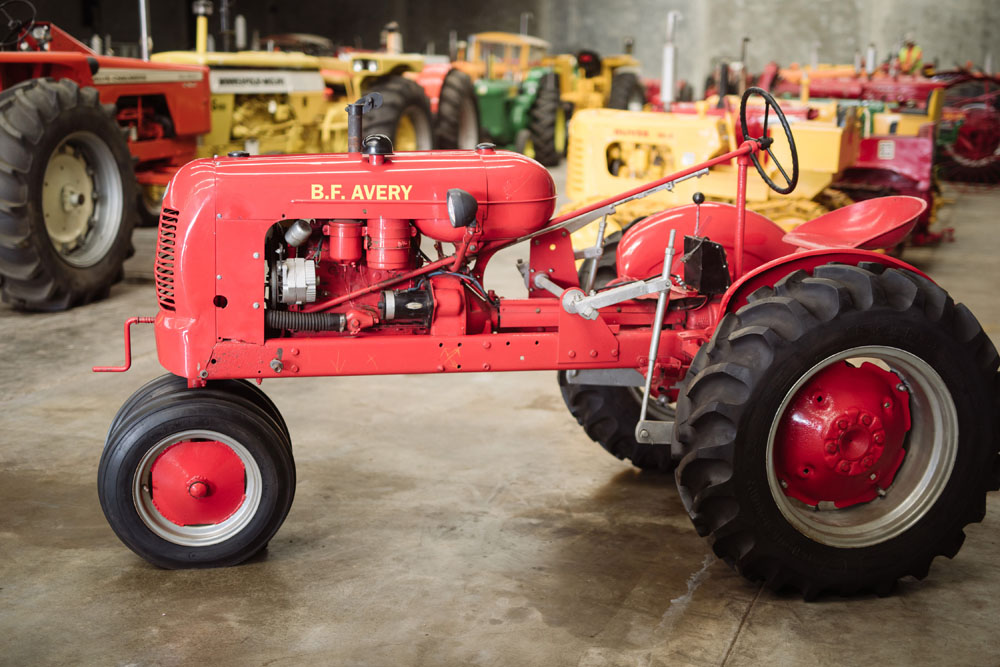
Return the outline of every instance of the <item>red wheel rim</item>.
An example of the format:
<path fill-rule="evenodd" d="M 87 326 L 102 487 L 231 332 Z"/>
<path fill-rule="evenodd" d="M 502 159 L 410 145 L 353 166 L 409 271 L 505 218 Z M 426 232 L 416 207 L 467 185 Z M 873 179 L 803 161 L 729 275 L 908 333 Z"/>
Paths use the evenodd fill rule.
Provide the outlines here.
<path fill-rule="evenodd" d="M 184 441 L 167 447 L 154 461 L 151 470 L 151 492 L 153 504 L 166 519 L 179 526 L 220 524 L 234 514 L 246 499 L 245 467 L 234 451 L 224 443 L 214 441 Z"/>
<path fill-rule="evenodd" d="M 782 416 L 774 444 L 774 466 L 785 494 L 813 507 L 823 502 L 841 508 L 870 501 L 890 485 L 905 456 L 904 440 L 910 427 L 909 394 L 896 375 L 867 361 L 858 367 L 837 361 L 814 375 L 797 393 Z"/>

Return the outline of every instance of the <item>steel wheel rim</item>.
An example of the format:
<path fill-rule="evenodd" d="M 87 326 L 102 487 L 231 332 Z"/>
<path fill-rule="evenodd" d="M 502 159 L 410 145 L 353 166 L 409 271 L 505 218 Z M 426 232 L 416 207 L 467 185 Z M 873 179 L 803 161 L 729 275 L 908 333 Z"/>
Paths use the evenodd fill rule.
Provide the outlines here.
<path fill-rule="evenodd" d="M 124 209 L 123 188 L 117 162 L 111 150 L 101 138 L 89 131 L 79 131 L 66 136 L 50 154 L 43 177 L 43 184 L 41 201 L 43 218 L 50 241 L 63 260 L 71 266 L 82 268 L 93 266 L 105 257 L 117 239 Z"/>
<path fill-rule="evenodd" d="M 562 153 L 565 151 L 567 139 L 567 127 L 565 110 L 561 106 L 557 108 L 553 140 L 554 147 L 557 153 Z"/>
<path fill-rule="evenodd" d="M 907 531 L 924 517 L 943 492 L 950 477 L 958 451 L 958 417 L 954 402 L 946 385 L 937 372 L 926 362 L 905 350 L 888 346 L 861 346 L 835 354 L 818 363 L 801 376 L 785 396 L 773 420 L 768 437 L 766 459 L 767 479 L 773 500 L 784 518 L 799 532 L 817 542 L 836 548 L 861 548 L 885 542 Z M 863 504 L 842 509 L 818 510 L 786 496 L 775 471 L 774 452 L 776 434 L 784 412 L 800 388 L 819 372 L 832 364 L 851 359 L 881 362 L 900 378 L 910 391 L 911 427 L 905 440 L 906 458 L 884 496 Z"/>
<path fill-rule="evenodd" d="M 141 193 L 142 203 L 147 213 L 152 217 L 159 217 L 162 209 L 162 203 L 166 193 L 166 186 L 153 185 L 141 188 Z"/>
<path fill-rule="evenodd" d="M 146 527 L 159 537 L 171 543 L 189 547 L 205 547 L 220 543 L 232 538 L 245 528 L 255 515 L 262 499 L 263 481 L 260 469 L 256 461 L 247 449 L 233 438 L 215 431 L 201 430 L 190 430 L 168 436 L 149 449 L 140 461 L 133 478 L 132 489 L 133 502 L 140 519 Z M 236 511 L 225 520 L 216 524 L 192 526 L 181 526 L 164 517 L 154 504 L 151 492 L 151 469 L 157 458 L 173 445 L 191 440 L 213 440 L 224 444 L 230 448 L 242 462 L 245 472 L 245 499 Z"/>
<path fill-rule="evenodd" d="M 647 416 L 655 420 L 662 421 L 674 421 L 676 418 L 676 403 L 671 402 L 663 403 L 659 403 L 659 397 L 651 396 L 647 408 Z M 643 388 L 630 386 L 626 388 L 629 394 L 641 408 L 643 397 Z"/>

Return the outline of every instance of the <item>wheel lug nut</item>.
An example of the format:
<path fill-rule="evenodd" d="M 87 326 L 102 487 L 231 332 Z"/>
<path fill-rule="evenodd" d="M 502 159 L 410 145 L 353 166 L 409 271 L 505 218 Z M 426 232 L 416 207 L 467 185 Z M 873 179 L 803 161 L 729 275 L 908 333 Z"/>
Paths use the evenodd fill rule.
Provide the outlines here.
<path fill-rule="evenodd" d="M 837 451 L 837 447 L 836 443 L 832 442 L 828 442 L 825 449 L 828 454 L 835 454 Z"/>
<path fill-rule="evenodd" d="M 870 457 L 865 457 L 862 462 L 863 466 L 866 468 L 870 468 L 873 464 L 873 459 Z"/>
<path fill-rule="evenodd" d="M 849 472 L 850 468 L 850 463 L 846 461 L 842 461 L 839 465 L 839 469 L 843 472 Z"/>
<path fill-rule="evenodd" d="M 882 433 L 879 433 L 875 434 L 873 439 L 876 444 L 881 444 L 884 440 L 884 436 Z"/>
<path fill-rule="evenodd" d="M 869 425 L 872 423 L 872 419 L 871 415 L 866 414 L 862 416 L 861 420 L 864 425 Z"/>
<path fill-rule="evenodd" d="M 847 420 L 843 419 L 842 419 L 838 421 L 837 425 L 840 430 L 845 430 L 848 428 L 848 424 Z"/>

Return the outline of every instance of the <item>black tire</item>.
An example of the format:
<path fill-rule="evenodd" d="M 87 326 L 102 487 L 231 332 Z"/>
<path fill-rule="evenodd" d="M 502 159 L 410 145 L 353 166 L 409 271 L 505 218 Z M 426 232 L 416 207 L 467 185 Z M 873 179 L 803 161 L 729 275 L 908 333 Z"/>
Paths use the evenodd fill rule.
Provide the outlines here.
<path fill-rule="evenodd" d="M 964 525 L 984 518 L 986 492 L 998 486 L 998 355 L 973 315 L 932 282 L 913 273 L 866 262 L 858 267 L 832 264 L 818 267 L 810 277 L 800 270 L 753 294 L 748 305 L 724 317 L 710 342 L 697 353 L 678 401 L 678 435 L 685 453 L 675 473 L 680 495 L 699 533 L 708 537 L 716 554 L 751 581 L 763 581 L 770 589 L 794 588 L 808 599 L 825 592 L 847 595 L 865 591 L 887 594 L 901 576 L 924 577 L 936 555 L 955 556 L 964 540 Z M 787 483 L 770 461 L 777 457 L 783 413 L 799 383 L 819 372 L 842 367 L 836 356 L 862 353 L 888 360 L 913 421 L 898 441 L 906 452 L 897 476 L 888 478 L 886 497 L 817 510 L 791 499 L 783 489 L 802 483 L 789 474 Z M 833 475 L 818 462 L 812 470 L 805 466 L 801 473 Z M 847 384 L 852 401 L 867 387 Z M 838 444 L 830 442 L 826 453 L 839 455 Z"/>
<path fill-rule="evenodd" d="M 608 108 L 624 110 L 641 111 L 646 101 L 644 88 L 636 74 L 632 72 L 616 72 L 613 76 L 608 101 Z"/>
<path fill-rule="evenodd" d="M 216 395 L 201 395 L 194 399 L 178 400 L 176 396 L 161 396 L 138 410 L 108 443 L 102 455 L 98 473 L 98 490 L 102 509 L 112 528 L 125 545 L 152 564 L 169 569 L 229 566 L 240 563 L 263 549 L 281 525 L 292 504 L 295 488 L 294 463 L 290 449 L 282 444 L 283 437 L 274 422 L 236 402 Z M 235 474 L 223 475 L 214 464 L 197 460 L 182 470 L 195 481 L 185 487 L 152 479 L 154 465 L 163 455 L 178 456 L 173 445 L 201 445 L 204 440 L 219 442 L 223 451 L 240 462 Z M 194 483 L 207 484 L 208 496 L 229 496 L 232 512 L 218 515 L 219 519 L 204 517 L 201 505 L 193 506 L 196 519 L 167 519 L 166 500 L 190 493 Z M 151 488 L 156 490 L 158 500 L 154 503 Z"/>
<path fill-rule="evenodd" d="M 618 459 L 629 461 L 635 466 L 644 470 L 672 470 L 674 465 L 670 445 L 652 445 L 638 442 L 633 435 L 640 416 L 641 389 L 637 390 L 629 387 L 568 384 L 565 371 L 558 371 L 558 380 L 563 399 L 570 412 L 584 429 L 589 437 Z M 650 408 L 649 417 L 656 419 L 671 419 L 672 409 L 668 408 L 657 411 Z"/>
<path fill-rule="evenodd" d="M 565 151 L 566 134 L 567 130 L 565 112 L 560 100 L 558 75 L 549 72 L 540 83 L 535 100 L 529 112 L 529 132 L 532 149 L 526 152 L 535 154 L 531 156 L 544 166 L 558 166 Z"/>
<path fill-rule="evenodd" d="M 395 151 L 430 150 L 434 147 L 434 137 L 429 102 L 422 88 L 415 82 L 398 75 L 390 75 L 380 80 L 369 88 L 365 93 L 378 92 L 383 96 L 383 106 L 364 114 L 364 132 L 366 136 L 374 134 L 384 134 L 392 140 Z"/>
<path fill-rule="evenodd" d="M 438 112 L 435 121 L 435 146 L 440 149 L 473 149 L 480 141 L 479 111 L 477 97 L 472 79 L 465 73 L 457 69 L 451 69 L 445 77 L 440 94 Z"/>
<path fill-rule="evenodd" d="M 121 425 L 132 418 L 135 411 L 147 405 L 155 399 L 165 396 L 199 392 L 199 389 L 189 390 L 186 378 L 166 373 L 148 382 L 133 393 L 119 409 L 110 424 L 106 438 L 106 446 L 111 441 L 112 435 Z M 205 388 L 229 394 L 246 401 L 262 411 L 264 415 L 275 423 L 284 435 L 289 447 L 291 447 L 291 439 L 287 425 L 277 407 L 266 394 L 252 382 L 242 379 L 209 380 Z"/>
<path fill-rule="evenodd" d="M 127 144 L 115 120 L 100 105 L 96 88 L 80 87 L 71 80 L 34 79 L 6 91 L 0 100 L 0 152 L 7 167 L 0 171 L 0 273 L 3 277 L 3 299 L 17 308 L 46 311 L 62 310 L 106 297 L 112 284 L 123 276 L 123 262 L 132 253 L 131 236 L 135 221 L 136 186 Z M 53 160 L 73 160 L 88 172 L 82 190 L 68 195 L 82 198 L 74 206 L 84 206 L 82 216 L 89 210 L 89 231 L 81 229 L 88 224 L 83 217 L 60 231 L 67 236 L 59 241 L 59 248 L 48 230 L 43 202 L 47 167 L 64 164 Z M 90 196 L 94 191 L 104 195 L 96 200 Z M 55 212 L 65 220 L 71 214 Z"/>

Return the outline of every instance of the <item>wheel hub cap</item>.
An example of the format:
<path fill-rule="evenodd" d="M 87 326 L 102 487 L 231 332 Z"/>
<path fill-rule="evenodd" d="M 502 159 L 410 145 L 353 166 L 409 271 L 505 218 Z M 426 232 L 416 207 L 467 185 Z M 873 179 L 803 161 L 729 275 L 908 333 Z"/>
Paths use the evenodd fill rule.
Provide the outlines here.
<path fill-rule="evenodd" d="M 838 509 L 870 501 L 891 484 L 906 454 L 903 444 L 910 425 L 909 394 L 896 375 L 866 361 L 859 368 L 843 363 L 836 363 L 818 373 L 798 390 L 781 419 L 775 439 L 774 461 L 775 469 L 785 495 L 812 506 L 831 504 Z"/>
<path fill-rule="evenodd" d="M 54 244 L 64 253 L 80 245 L 90 228 L 94 210 L 94 182 L 85 158 L 65 143 L 50 159 L 43 178 L 42 208 L 47 231 Z"/>
<path fill-rule="evenodd" d="M 163 517 L 179 526 L 219 524 L 234 514 L 244 502 L 246 495 L 245 467 L 237 454 L 229 446 L 217 441 L 188 441 L 175 444 L 165 449 L 151 465 L 151 491 L 153 504 Z"/>

